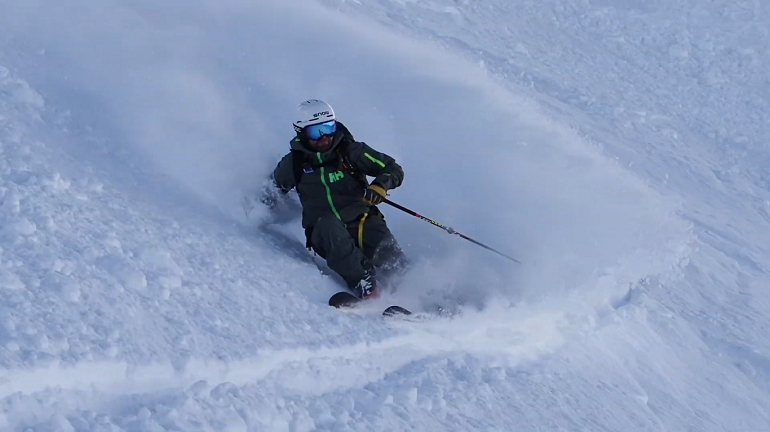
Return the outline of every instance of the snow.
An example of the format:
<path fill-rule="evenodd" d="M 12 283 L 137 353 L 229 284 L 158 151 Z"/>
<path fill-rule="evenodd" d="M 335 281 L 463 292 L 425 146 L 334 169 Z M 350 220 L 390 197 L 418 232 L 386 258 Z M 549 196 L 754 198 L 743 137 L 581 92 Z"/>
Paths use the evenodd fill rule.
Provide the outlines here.
<path fill-rule="evenodd" d="M 374 0 L 169 2 L 76 0 L 64 7 L 46 0 L 9 0 L 0 7 L 0 431 L 359 431 L 657 430 L 770 431 L 770 279 L 769 104 L 768 3 L 755 1 L 527 1 Z M 454 318 L 415 322 L 385 319 L 370 311 L 340 313 L 325 305 L 339 286 L 302 247 L 303 235 L 290 208 L 272 216 L 258 205 L 245 215 L 241 200 L 256 193 L 291 139 L 290 115 L 298 102 L 311 96 L 328 100 L 356 137 L 396 157 L 406 171 L 404 186 L 391 192 L 391 199 L 523 261 L 519 266 L 384 205 L 387 220 L 415 264 L 397 294 L 368 308 L 376 311 L 393 302 L 416 310 L 436 302 L 466 301 Z"/>

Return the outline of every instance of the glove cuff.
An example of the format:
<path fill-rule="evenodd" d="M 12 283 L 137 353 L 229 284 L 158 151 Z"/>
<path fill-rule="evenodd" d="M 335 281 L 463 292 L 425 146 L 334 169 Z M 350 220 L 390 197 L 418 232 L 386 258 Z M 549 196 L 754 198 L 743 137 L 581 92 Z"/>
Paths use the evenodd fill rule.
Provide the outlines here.
<path fill-rule="evenodd" d="M 377 184 L 372 184 L 368 186 L 368 189 L 370 189 L 382 196 L 382 197 L 386 197 L 386 190 L 381 186 Z"/>

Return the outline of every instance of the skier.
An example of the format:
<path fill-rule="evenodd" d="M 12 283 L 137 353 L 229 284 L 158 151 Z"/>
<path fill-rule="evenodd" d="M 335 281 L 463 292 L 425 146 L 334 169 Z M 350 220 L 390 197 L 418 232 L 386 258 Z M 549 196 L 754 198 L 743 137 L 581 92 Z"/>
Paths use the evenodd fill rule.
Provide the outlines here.
<path fill-rule="evenodd" d="M 292 189 L 296 189 L 302 206 L 302 225 L 305 230 L 306 246 L 326 260 L 328 267 L 340 275 L 355 294 L 361 299 L 376 298 L 378 294 L 378 280 L 384 275 L 402 269 L 406 262 L 405 256 L 376 205 L 382 202 L 387 192 L 401 185 L 404 173 L 393 158 L 355 139 L 346 127 L 338 121 L 331 106 L 320 100 L 312 99 L 300 103 L 293 123 L 296 135 L 290 142 L 291 151 L 283 157 L 271 175 L 269 183 L 261 200 L 271 208 Z M 375 177 L 370 184 L 366 176 Z"/>

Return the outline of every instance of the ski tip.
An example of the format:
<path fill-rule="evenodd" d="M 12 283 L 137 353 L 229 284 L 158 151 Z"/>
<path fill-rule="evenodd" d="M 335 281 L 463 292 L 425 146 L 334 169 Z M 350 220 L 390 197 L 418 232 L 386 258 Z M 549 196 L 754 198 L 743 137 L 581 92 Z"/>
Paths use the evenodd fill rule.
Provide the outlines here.
<path fill-rule="evenodd" d="M 328 301 L 329 306 L 336 307 L 334 308 L 348 307 L 359 302 L 361 300 L 349 293 L 345 292 L 339 292 L 330 297 L 329 302 Z"/>
<path fill-rule="evenodd" d="M 402 307 L 398 306 L 391 306 L 389 307 L 383 311 L 383 316 L 408 315 L 412 315 L 410 311 Z"/>

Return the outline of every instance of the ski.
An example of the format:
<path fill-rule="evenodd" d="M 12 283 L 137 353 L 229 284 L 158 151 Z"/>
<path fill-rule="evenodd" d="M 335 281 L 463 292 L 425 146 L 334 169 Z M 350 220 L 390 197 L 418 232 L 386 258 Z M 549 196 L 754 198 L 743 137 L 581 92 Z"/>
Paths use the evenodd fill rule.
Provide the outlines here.
<path fill-rule="evenodd" d="M 337 308 L 352 308 L 364 301 L 350 293 L 342 291 L 335 294 L 330 297 L 328 305 Z M 389 317 L 405 315 L 411 315 L 410 311 L 402 307 L 393 305 L 386 308 L 381 315 Z"/>
<path fill-rule="evenodd" d="M 398 306 L 390 306 L 383 311 L 383 316 L 387 316 L 390 317 L 400 315 L 412 315 L 412 313 L 408 310 L 402 307 Z"/>
<path fill-rule="evenodd" d="M 335 294 L 330 297 L 328 304 L 333 307 L 338 308 L 342 308 L 351 307 L 359 303 L 364 300 L 357 297 L 350 293 L 342 291 Z"/>

